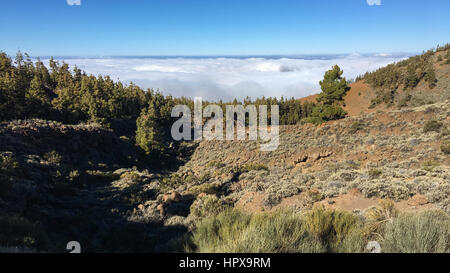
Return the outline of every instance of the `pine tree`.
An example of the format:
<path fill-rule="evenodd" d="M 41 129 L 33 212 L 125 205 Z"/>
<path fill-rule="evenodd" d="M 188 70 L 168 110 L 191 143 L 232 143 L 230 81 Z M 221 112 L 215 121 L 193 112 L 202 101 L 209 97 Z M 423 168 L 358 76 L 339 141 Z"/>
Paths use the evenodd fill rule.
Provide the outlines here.
<path fill-rule="evenodd" d="M 434 68 L 433 69 L 432 65 L 429 65 L 425 73 L 425 79 L 428 83 L 430 88 L 432 88 L 436 87 L 437 80 Z"/>
<path fill-rule="evenodd" d="M 405 89 L 409 88 L 413 88 L 416 87 L 419 81 L 418 77 L 417 76 L 415 66 L 411 65 L 409 67 L 408 65 L 405 81 Z"/>
<path fill-rule="evenodd" d="M 28 108 L 27 106 L 28 117 L 38 117 L 45 116 L 48 112 L 50 105 L 50 98 L 44 88 L 43 83 L 39 76 L 37 74 L 32 80 L 29 89 L 26 91 L 25 96 Z"/>
<path fill-rule="evenodd" d="M 160 158 L 168 151 L 167 147 L 168 147 L 167 143 L 170 138 L 170 131 L 173 121 L 171 115 L 172 108 L 175 104 L 174 99 L 170 96 L 165 97 L 159 93 L 149 93 L 150 97 L 148 107 L 142 110 L 141 114 L 136 122 L 137 127 L 136 136 L 136 144 L 142 148 L 146 153 L 152 155 L 153 158 Z"/>
<path fill-rule="evenodd" d="M 153 154 L 157 156 L 163 152 L 164 148 L 164 133 L 158 121 L 159 112 L 158 105 L 154 102 L 152 102 L 147 109 L 143 109 L 141 114 L 136 121 L 137 128 L 136 135 L 136 144 L 144 150 L 148 155 Z"/>
<path fill-rule="evenodd" d="M 346 79 L 342 77 L 343 72 L 337 64 L 333 68 L 325 73 L 323 81 L 320 81 L 320 84 L 322 91 L 317 97 L 317 101 L 327 105 L 330 105 L 343 100 L 343 98 L 349 89 Z"/>

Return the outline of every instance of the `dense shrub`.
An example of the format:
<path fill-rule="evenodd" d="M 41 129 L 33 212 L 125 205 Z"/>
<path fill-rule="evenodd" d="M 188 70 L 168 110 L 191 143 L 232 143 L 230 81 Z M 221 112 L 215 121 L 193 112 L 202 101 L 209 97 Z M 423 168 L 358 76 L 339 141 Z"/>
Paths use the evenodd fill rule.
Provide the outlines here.
<path fill-rule="evenodd" d="M 207 252 L 241 252 L 245 253 L 266 252 L 324 252 L 325 249 L 321 243 L 308 234 L 300 217 L 294 213 L 288 211 L 267 214 L 251 215 L 235 210 L 228 210 L 213 217 L 205 219 L 197 224 L 192 236 L 190 243 L 187 247 L 186 251 Z"/>
<path fill-rule="evenodd" d="M 312 116 L 316 118 L 318 118 L 323 121 L 335 120 L 344 118 L 347 114 L 347 113 L 343 108 L 338 105 L 325 105 L 319 104 L 313 109 Z"/>
<path fill-rule="evenodd" d="M 209 183 L 204 183 L 204 184 L 193 186 L 189 188 L 188 192 L 194 196 L 197 196 L 202 193 L 209 194 L 217 194 L 219 189 L 218 188 L 215 184 Z"/>
<path fill-rule="evenodd" d="M 349 130 L 349 133 L 354 134 L 358 132 L 359 131 L 363 130 L 365 128 L 365 124 L 363 122 L 359 121 L 356 121 L 352 123 Z"/>
<path fill-rule="evenodd" d="M 450 232 L 450 218 L 446 214 L 439 212 L 428 211 L 418 214 L 402 214 L 387 225 L 382 246 L 382 252 L 419 253 L 436 253 L 449 252 L 450 250 L 449 244 Z"/>
<path fill-rule="evenodd" d="M 394 202 L 390 200 L 380 200 L 377 206 L 372 208 L 367 211 L 365 215 L 367 219 L 365 224 L 364 231 L 367 236 L 371 236 L 376 235 L 376 239 L 379 239 L 380 234 L 384 233 L 384 230 L 386 223 L 391 222 L 393 218 L 398 215 L 398 211 L 395 209 Z"/>
<path fill-rule="evenodd" d="M 425 170 L 429 171 L 433 171 L 435 167 L 439 166 L 441 164 L 437 161 L 433 160 L 427 160 L 422 163 L 422 168 Z"/>
<path fill-rule="evenodd" d="M 369 177 L 373 179 L 378 177 L 382 174 L 382 170 L 378 169 L 374 169 L 376 168 L 372 169 L 369 169 Z"/>
<path fill-rule="evenodd" d="M 442 152 L 446 154 L 450 154 L 450 140 L 446 140 L 445 142 L 444 140 L 440 147 Z"/>
<path fill-rule="evenodd" d="M 434 131 L 435 132 L 439 132 L 441 128 L 443 125 L 442 123 L 436 120 L 432 119 L 433 120 L 428 120 L 425 124 L 423 128 L 423 132 L 426 133 Z"/>
<path fill-rule="evenodd" d="M 362 230 L 362 223 L 358 217 L 347 212 L 327 209 L 320 205 L 314 207 L 305 217 L 305 222 L 309 233 L 315 238 L 320 241 L 329 252 L 362 252 L 364 245 L 364 240 Z"/>
<path fill-rule="evenodd" d="M 44 158 L 49 164 L 58 166 L 61 162 L 62 161 L 62 157 L 57 151 L 53 150 L 53 151 L 48 152 L 44 154 Z"/>
<path fill-rule="evenodd" d="M 371 104 L 369 105 L 369 109 L 371 109 L 380 104 L 384 103 L 390 106 L 394 103 L 396 94 L 397 94 L 396 90 L 385 91 L 383 90 L 377 90 L 375 98 L 374 97 L 371 101 Z"/>
<path fill-rule="evenodd" d="M 210 194 L 200 194 L 197 198 L 193 203 L 190 208 L 190 212 L 192 216 L 201 218 L 216 215 L 221 212 L 225 210 L 229 207 L 229 204 L 220 199 L 216 195 Z"/>
<path fill-rule="evenodd" d="M 248 172 L 253 170 L 260 171 L 258 170 L 263 170 L 268 171 L 269 169 L 266 165 L 259 163 L 250 163 L 243 165 L 241 168 L 241 172 Z"/>
<path fill-rule="evenodd" d="M 332 251 L 337 252 L 362 252 L 365 242 L 359 230 L 360 221 L 357 217 L 345 212 L 337 212 L 319 208 L 306 215 L 301 214 L 288 210 L 280 210 L 269 213 L 264 213 L 252 215 L 235 210 L 227 210 L 215 216 L 205 219 L 198 223 L 187 245 L 187 251 L 206 252 L 242 252 L 246 253 L 263 252 L 277 252 L 286 253 L 290 252 L 303 253 L 312 253 Z"/>

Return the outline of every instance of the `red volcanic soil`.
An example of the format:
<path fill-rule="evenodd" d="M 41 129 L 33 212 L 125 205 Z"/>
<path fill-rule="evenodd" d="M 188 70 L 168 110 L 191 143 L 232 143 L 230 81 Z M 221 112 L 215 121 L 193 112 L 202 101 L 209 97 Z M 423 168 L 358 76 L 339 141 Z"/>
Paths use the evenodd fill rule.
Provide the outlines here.
<path fill-rule="evenodd" d="M 375 111 L 375 109 L 369 109 L 371 102 L 375 95 L 373 89 L 367 84 L 363 81 L 359 81 L 350 85 L 350 89 L 344 98 L 345 105 L 344 109 L 348 112 L 348 116 L 357 116 L 361 114 Z M 384 108 L 381 104 L 376 107 L 378 111 L 380 108 Z"/>
<path fill-rule="evenodd" d="M 373 91 L 367 84 L 362 81 L 360 81 L 350 85 L 350 89 L 344 98 L 345 105 L 344 109 L 348 112 L 348 116 L 356 116 L 365 113 L 375 111 L 371 109 L 368 109 L 371 101 L 374 95 Z M 300 99 L 298 100 L 302 103 L 309 102 L 316 102 L 317 93 Z M 379 107 L 376 108 L 379 109 Z"/>
<path fill-rule="evenodd" d="M 313 94 L 315 95 L 312 95 L 305 97 L 299 99 L 299 100 L 301 103 L 312 102 L 316 102 L 316 100 L 317 94 Z"/>

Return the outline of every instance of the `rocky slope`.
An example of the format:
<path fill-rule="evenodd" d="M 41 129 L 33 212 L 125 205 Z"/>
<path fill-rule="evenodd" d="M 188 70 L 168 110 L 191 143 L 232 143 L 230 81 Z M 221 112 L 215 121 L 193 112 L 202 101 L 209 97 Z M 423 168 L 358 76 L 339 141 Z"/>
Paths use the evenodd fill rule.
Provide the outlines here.
<path fill-rule="evenodd" d="M 261 152 L 257 143 L 248 141 L 234 141 L 224 142 L 204 141 L 200 143 L 189 161 L 165 181 L 163 191 L 169 192 L 173 189 L 190 199 L 197 198 L 193 205 L 204 205 L 205 196 L 216 195 L 218 203 L 235 205 L 254 211 L 261 211 L 282 206 L 292 206 L 307 209 L 312 203 L 322 201 L 334 206 L 342 204 L 342 208 L 352 210 L 364 210 L 375 204 L 378 198 L 396 200 L 401 209 L 440 208 L 450 213 L 450 157 L 441 146 L 448 144 L 450 123 L 450 100 L 436 104 L 387 112 L 377 112 L 349 118 L 320 126 L 304 125 L 280 127 L 280 147 L 274 152 Z M 163 201 L 161 195 L 158 201 L 148 201 L 144 207 L 156 209 Z M 360 198 L 351 205 L 345 200 L 336 199 L 349 193 L 349 199 Z"/>

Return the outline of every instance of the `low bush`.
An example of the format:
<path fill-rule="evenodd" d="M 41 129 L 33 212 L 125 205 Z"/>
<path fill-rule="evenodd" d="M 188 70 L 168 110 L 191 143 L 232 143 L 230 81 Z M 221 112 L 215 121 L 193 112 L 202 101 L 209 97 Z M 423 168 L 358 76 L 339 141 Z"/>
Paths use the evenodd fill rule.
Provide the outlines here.
<path fill-rule="evenodd" d="M 230 206 L 221 200 L 215 195 L 209 194 L 201 194 L 197 198 L 192 204 L 190 208 L 190 214 L 195 217 L 202 218 L 216 215 L 228 208 Z"/>
<path fill-rule="evenodd" d="M 41 249 L 45 247 L 48 242 L 47 235 L 39 225 L 31 222 L 24 218 L 16 216 L 5 216 L 0 216 L 0 246 L 5 247 L 24 247 L 34 249 Z"/>
<path fill-rule="evenodd" d="M 245 165 L 241 167 L 241 172 L 248 172 L 253 170 L 257 171 L 262 170 L 268 171 L 269 169 L 266 165 L 259 163 L 248 163 L 250 164 L 245 164 Z"/>
<path fill-rule="evenodd" d="M 382 251 L 390 253 L 448 253 L 450 250 L 449 244 L 450 232 L 450 218 L 444 213 L 433 211 L 426 211 L 419 214 L 403 214 L 396 218 L 391 223 L 387 225 L 382 246 Z"/>
<path fill-rule="evenodd" d="M 207 167 L 221 168 L 225 166 L 225 164 L 221 162 L 214 160 L 209 162 L 208 161 Z"/>
<path fill-rule="evenodd" d="M 62 160 L 62 156 L 56 151 L 54 150 L 49 152 L 48 152 L 44 154 L 44 158 L 49 164 L 59 166 Z"/>
<path fill-rule="evenodd" d="M 437 161 L 433 160 L 427 160 L 422 163 L 422 168 L 427 171 L 432 171 L 441 164 Z"/>
<path fill-rule="evenodd" d="M 365 125 L 363 122 L 359 121 L 355 121 L 355 123 L 354 121 L 350 127 L 349 132 L 350 134 L 354 134 L 359 131 L 363 130 Z"/>
<path fill-rule="evenodd" d="M 300 217 L 291 211 L 279 211 L 276 213 L 268 213 L 253 215 L 234 210 L 227 210 L 213 217 L 205 219 L 199 223 L 197 225 L 186 248 L 187 252 L 215 252 L 224 253 L 228 252 L 255 253 L 262 252 L 267 253 L 274 252 L 323 252 L 326 250 L 321 243 L 309 235 Z"/>
<path fill-rule="evenodd" d="M 120 178 L 123 178 L 124 174 L 120 176 L 111 172 L 105 172 L 98 170 L 86 170 L 84 179 L 85 178 L 87 183 L 104 183 L 111 182 Z M 135 181 L 140 181 L 138 180 L 132 180 Z"/>
<path fill-rule="evenodd" d="M 390 200 L 380 200 L 377 206 L 372 208 L 367 211 L 365 215 L 366 219 L 364 230 L 365 234 L 369 237 L 373 237 L 375 239 L 380 239 L 381 235 L 384 231 L 387 222 L 392 222 L 393 218 L 397 216 L 398 212 L 394 206 L 394 202 Z"/>
<path fill-rule="evenodd" d="M 378 169 L 370 169 L 369 172 L 369 177 L 372 179 L 379 177 L 382 173 L 382 170 Z"/>
<path fill-rule="evenodd" d="M 445 154 L 450 154 L 450 140 L 447 140 L 443 142 L 440 147 L 442 152 Z"/>
<path fill-rule="evenodd" d="M 269 213 L 249 214 L 236 210 L 230 209 L 212 217 L 206 218 L 198 223 L 186 244 L 186 251 L 191 252 L 210 252 L 271 253 L 301 253 L 336 252 L 362 252 L 366 242 L 360 231 L 360 220 L 355 216 L 348 213 L 329 210 L 323 208 L 317 208 L 305 215 L 289 210 L 279 210 Z"/>
<path fill-rule="evenodd" d="M 319 205 L 314 207 L 310 212 L 306 214 L 305 221 L 308 232 L 315 238 L 320 241 L 329 252 L 362 252 L 364 245 L 364 240 L 362 230 L 361 228 L 362 224 L 361 220 L 353 214 L 347 212 L 327 209 L 324 207 Z"/>
<path fill-rule="evenodd" d="M 434 131 L 435 132 L 439 132 L 441 128 L 443 125 L 442 123 L 436 120 L 432 119 L 433 120 L 428 120 L 425 124 L 423 128 L 423 132 L 426 133 Z"/>
<path fill-rule="evenodd" d="M 189 188 L 188 193 L 194 195 L 192 196 L 197 196 L 202 193 L 209 194 L 216 194 L 218 191 L 218 187 L 214 184 L 209 183 L 205 183 L 200 185 L 194 186 Z"/>

